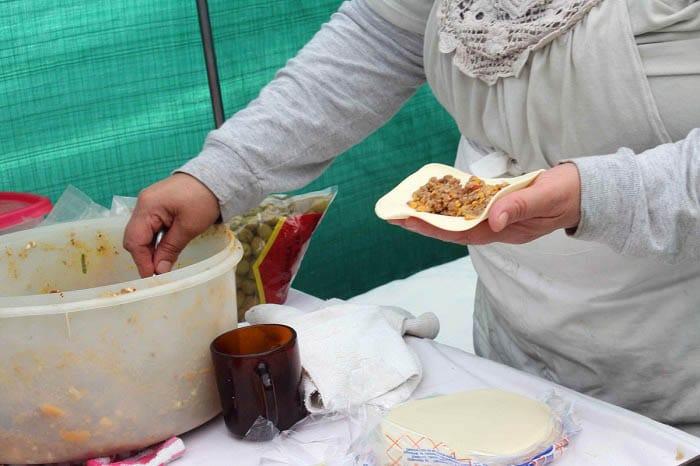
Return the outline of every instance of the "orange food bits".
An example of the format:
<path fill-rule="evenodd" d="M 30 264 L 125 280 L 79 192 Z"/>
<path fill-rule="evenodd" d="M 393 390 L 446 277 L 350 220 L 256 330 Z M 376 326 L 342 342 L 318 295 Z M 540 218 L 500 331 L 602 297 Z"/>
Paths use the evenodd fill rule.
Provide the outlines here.
<path fill-rule="evenodd" d="M 84 430 L 77 430 L 73 431 L 61 430 L 60 432 L 60 436 L 64 441 L 72 443 L 83 443 L 87 441 L 91 438 L 91 432 Z"/>
<path fill-rule="evenodd" d="M 39 408 L 40 412 L 44 415 L 48 417 L 61 417 L 65 415 L 65 411 L 64 411 L 56 406 L 49 404 L 42 404 Z"/>

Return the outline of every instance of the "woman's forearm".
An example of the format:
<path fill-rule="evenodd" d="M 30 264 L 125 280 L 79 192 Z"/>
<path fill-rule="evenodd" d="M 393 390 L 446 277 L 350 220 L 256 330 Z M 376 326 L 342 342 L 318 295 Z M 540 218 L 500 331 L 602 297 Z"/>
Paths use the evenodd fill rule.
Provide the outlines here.
<path fill-rule="evenodd" d="M 319 175 L 337 155 L 363 139 L 389 119 L 425 80 L 422 55 L 423 36 L 396 27 L 379 16 L 362 0 L 354 0 L 343 5 L 304 48 L 290 61 L 247 107 L 230 118 L 221 128 L 210 133 L 199 156 L 178 170 L 198 178 L 218 197 L 224 219 L 251 208 L 271 192 L 285 191 L 302 187 Z"/>
<path fill-rule="evenodd" d="M 575 234 L 578 238 L 606 243 L 619 253 L 634 256 L 659 256 L 663 261 L 673 262 L 700 258 L 700 129 L 694 129 L 685 139 L 675 143 L 661 145 L 637 155 L 628 149 L 622 149 L 614 155 L 582 158 L 574 160 L 579 170 L 581 181 L 581 221 Z"/>

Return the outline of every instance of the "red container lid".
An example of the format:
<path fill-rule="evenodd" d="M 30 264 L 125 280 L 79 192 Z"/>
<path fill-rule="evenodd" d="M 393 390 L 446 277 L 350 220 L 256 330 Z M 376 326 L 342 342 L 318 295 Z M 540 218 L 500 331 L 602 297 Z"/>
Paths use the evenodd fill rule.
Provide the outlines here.
<path fill-rule="evenodd" d="M 48 214 L 52 208 L 51 202 L 48 198 L 34 194 L 6 192 L 0 192 L 0 229 L 6 229 L 20 224 L 29 219 L 38 218 Z"/>

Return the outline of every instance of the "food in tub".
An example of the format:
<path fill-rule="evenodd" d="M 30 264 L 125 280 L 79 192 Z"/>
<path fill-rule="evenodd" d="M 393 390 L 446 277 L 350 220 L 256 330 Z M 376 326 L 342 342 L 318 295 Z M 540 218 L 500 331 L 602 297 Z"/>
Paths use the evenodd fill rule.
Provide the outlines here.
<path fill-rule="evenodd" d="M 108 218 L 48 226 L 6 235 L 0 241 L 0 340 L 4 346 L 0 356 L 0 464 L 38 464 L 80 460 L 140 449 L 195 428 L 217 415 L 220 409 L 208 346 L 216 336 L 237 326 L 235 268 L 244 251 L 228 227 L 218 225 L 196 239 L 183 251 L 177 268 L 168 274 L 141 279 L 128 252 L 120 247 L 127 218 Z"/>

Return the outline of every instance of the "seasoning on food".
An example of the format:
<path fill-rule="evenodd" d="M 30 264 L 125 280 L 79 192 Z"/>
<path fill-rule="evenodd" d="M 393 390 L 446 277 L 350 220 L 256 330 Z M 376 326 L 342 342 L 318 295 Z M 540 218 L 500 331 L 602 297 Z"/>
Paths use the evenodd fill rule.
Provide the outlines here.
<path fill-rule="evenodd" d="M 449 174 L 441 178 L 432 177 L 428 182 L 413 193 L 412 198 L 408 203 L 409 207 L 418 211 L 465 218 L 467 220 L 478 218 L 486 208 L 490 200 L 502 189 L 509 185 L 505 183 L 490 185 L 479 178 L 472 175 L 463 186 L 460 180 Z"/>
<path fill-rule="evenodd" d="M 83 274 L 87 274 L 87 270 L 86 259 L 85 254 L 81 254 L 81 266 L 82 272 Z"/>

